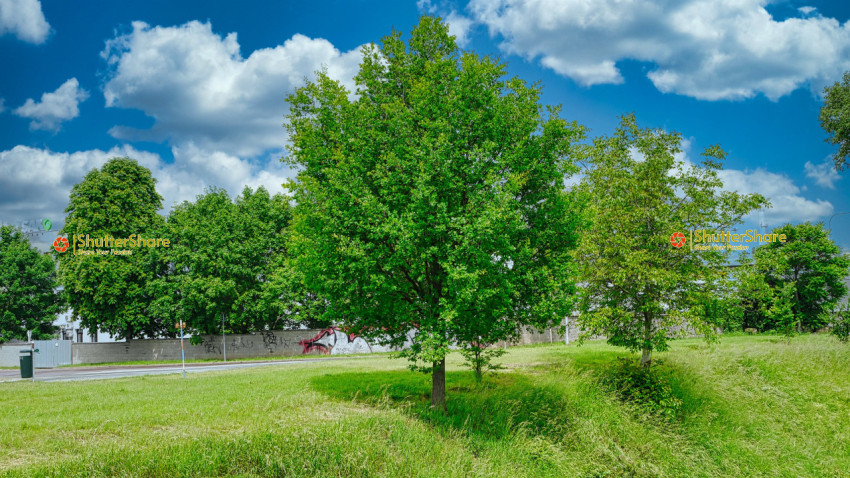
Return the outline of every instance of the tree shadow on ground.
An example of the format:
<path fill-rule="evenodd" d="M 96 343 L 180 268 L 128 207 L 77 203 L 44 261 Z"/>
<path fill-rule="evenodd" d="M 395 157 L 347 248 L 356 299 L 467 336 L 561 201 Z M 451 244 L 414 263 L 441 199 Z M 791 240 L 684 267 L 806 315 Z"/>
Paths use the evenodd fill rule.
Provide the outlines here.
<path fill-rule="evenodd" d="M 538 435 L 550 438 L 564 436 L 571 425 L 570 405 L 562 394 L 553 388 L 534 383 L 530 378 L 517 373 L 501 373 L 489 376 L 480 384 L 476 383 L 469 372 L 450 372 L 446 373 L 447 399 L 447 410 L 445 414 L 430 409 L 430 377 L 416 372 L 402 371 L 372 372 L 331 374 L 314 377 L 311 381 L 313 388 L 335 399 L 356 401 L 379 407 L 386 407 L 400 410 L 440 428 L 444 427 L 460 431 L 468 435 L 486 439 L 499 439 L 519 434 Z"/>

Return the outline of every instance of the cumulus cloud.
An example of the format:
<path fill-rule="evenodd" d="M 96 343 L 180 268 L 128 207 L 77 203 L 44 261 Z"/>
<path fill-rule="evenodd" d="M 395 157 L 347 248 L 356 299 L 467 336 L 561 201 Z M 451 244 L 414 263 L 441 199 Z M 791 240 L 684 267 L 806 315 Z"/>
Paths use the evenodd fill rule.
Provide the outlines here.
<path fill-rule="evenodd" d="M 253 159 L 244 159 L 219 151 L 208 151 L 196 146 L 193 142 L 183 146 L 171 148 L 174 158 L 174 164 L 145 164 L 159 181 L 157 187 L 164 199 L 163 204 L 166 210 L 170 210 L 173 205 L 186 200 L 192 201 L 207 188 L 213 186 L 224 188 L 234 197 L 240 193 L 246 185 L 254 189 L 263 186 L 272 194 L 285 192 L 282 183 L 295 175 L 288 167 L 279 161 L 282 152 L 272 153 L 267 156 Z"/>
<path fill-rule="evenodd" d="M 761 92 L 773 101 L 806 84 L 816 93 L 850 68 L 850 22 L 841 24 L 835 19 L 812 14 L 815 10 L 801 9 L 803 17 L 777 21 L 764 9 L 769 0 L 741 0 L 725 2 L 706 0 L 602 0 L 594 3 L 581 0 L 471 0 L 468 8 L 474 20 L 487 26 L 491 36 L 502 36 L 501 50 L 541 62 L 545 66 L 584 85 L 623 83 L 623 78 L 617 66 L 618 61 L 629 59 L 653 63 L 656 67 L 647 74 L 658 90 L 709 100 L 749 98 Z"/>
<path fill-rule="evenodd" d="M 805 197 L 800 193 L 807 191 L 806 186 L 798 187 L 793 180 L 786 175 L 771 172 L 762 168 L 751 170 L 724 169 L 717 172 L 723 184 L 723 189 L 744 194 L 759 193 L 770 201 L 772 207 L 752 213 L 743 219 L 748 222 L 756 224 L 765 220 L 770 225 L 778 225 L 790 222 L 815 221 L 832 213 L 834 209 L 833 205 L 828 201 L 817 199 L 813 200 Z M 682 142 L 682 150 L 674 156 L 677 161 L 682 161 L 688 166 L 695 164 L 690 160 L 692 143 L 692 139 L 685 138 Z"/>
<path fill-rule="evenodd" d="M 829 201 L 819 199 L 813 200 L 801 196 L 801 189 L 787 176 L 759 168 L 755 170 L 724 170 L 720 172 L 720 176 L 726 189 L 746 194 L 759 193 L 770 200 L 772 207 L 764 211 L 764 218 L 770 224 L 775 225 L 790 222 L 814 221 L 833 213 L 834 207 Z M 756 218 L 752 213 L 749 221 L 756 222 Z"/>
<path fill-rule="evenodd" d="M 841 177 L 834 167 L 832 161 L 828 160 L 820 164 L 816 165 L 807 160 L 804 166 L 805 172 L 807 177 L 814 180 L 819 185 L 825 188 L 831 189 L 835 189 L 834 182 L 842 178 Z"/>
<path fill-rule="evenodd" d="M 89 96 L 88 92 L 80 88 L 77 78 L 72 78 L 63 83 L 55 92 L 44 93 L 41 97 L 41 101 L 37 102 L 30 98 L 21 106 L 13 111 L 16 115 L 34 120 L 30 123 L 30 129 L 36 129 L 58 131 L 62 122 L 75 118 L 79 115 L 79 103 L 86 100 Z"/>
<path fill-rule="evenodd" d="M 46 40 L 50 32 L 50 27 L 45 18 L 41 8 L 40 0 L 0 0 L 0 35 L 13 34 L 20 40 L 36 44 L 41 44 Z"/>
<path fill-rule="evenodd" d="M 163 197 L 163 214 L 176 204 L 186 200 L 192 201 L 207 188 L 214 186 L 224 188 L 233 197 L 240 194 L 245 185 L 255 188 L 263 186 L 273 194 L 283 192 L 282 182 L 293 175 L 287 167 L 275 159 L 265 158 L 252 161 L 241 159 L 219 152 L 208 152 L 191 145 L 173 151 L 175 159 L 174 163 L 166 162 L 156 154 L 138 150 L 129 146 L 115 147 L 105 152 L 99 149 L 69 153 L 18 145 L 10 150 L 0 151 L 0 224 L 18 224 L 26 220 L 50 218 L 56 230 L 62 227 L 71 188 L 93 169 L 98 168 L 113 157 L 131 157 L 149 169 L 157 180 L 156 188 Z M 47 247 L 48 243 L 38 245 Z"/>
<path fill-rule="evenodd" d="M 131 32 L 109 40 L 101 56 L 107 61 L 109 72 L 103 91 L 107 107 L 137 108 L 154 119 L 154 126 L 147 131 L 122 126 L 114 127 L 109 133 L 118 139 L 166 141 L 182 149 L 191 144 L 200 149 L 241 156 L 254 156 L 269 150 L 282 148 L 285 141 L 283 118 L 287 111 L 285 98 L 318 70 L 326 68 L 330 76 L 341 81 L 351 90 L 361 57 L 359 48 L 340 53 L 329 41 L 297 34 L 280 45 L 255 51 L 247 58 L 242 58 L 236 33 L 231 33 L 223 37 L 213 32 L 210 24 L 193 21 L 176 27 L 152 27 L 142 22 L 133 22 Z"/>

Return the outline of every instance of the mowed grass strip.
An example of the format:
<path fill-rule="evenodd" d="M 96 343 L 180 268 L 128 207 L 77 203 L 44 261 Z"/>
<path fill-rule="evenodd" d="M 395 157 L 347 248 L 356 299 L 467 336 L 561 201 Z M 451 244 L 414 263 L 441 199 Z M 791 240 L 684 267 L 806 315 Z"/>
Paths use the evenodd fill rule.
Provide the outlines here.
<path fill-rule="evenodd" d="M 683 404 L 675 417 L 664 419 L 621 399 L 600 383 L 609 363 L 626 352 L 600 343 L 513 348 L 500 360 L 508 368 L 477 385 L 458 356 L 451 356 L 447 378 L 449 410 L 444 416 L 428 409 L 429 377 L 406 370 L 405 362 L 384 357 L 188 375 L 185 380 L 175 375 L 83 382 L 45 383 L 16 382 L 0 385 L 0 474 L 7 476 L 707 476 L 848 476 L 850 457 L 850 348 L 827 336 L 802 336 L 790 340 L 758 336 L 725 338 L 719 345 L 708 346 L 696 339 L 676 341 L 670 353 L 658 354 L 673 391 Z"/>

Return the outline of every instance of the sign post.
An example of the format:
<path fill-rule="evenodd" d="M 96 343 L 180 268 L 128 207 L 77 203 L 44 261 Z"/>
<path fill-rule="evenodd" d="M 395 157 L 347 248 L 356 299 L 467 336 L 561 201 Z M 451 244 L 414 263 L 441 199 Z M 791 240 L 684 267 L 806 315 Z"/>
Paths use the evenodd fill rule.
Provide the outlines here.
<path fill-rule="evenodd" d="M 176 325 L 180 330 L 181 349 L 182 371 L 183 376 L 184 380 L 186 376 L 185 361 L 184 337 L 183 331 L 185 327 L 185 321 L 179 321 Z"/>

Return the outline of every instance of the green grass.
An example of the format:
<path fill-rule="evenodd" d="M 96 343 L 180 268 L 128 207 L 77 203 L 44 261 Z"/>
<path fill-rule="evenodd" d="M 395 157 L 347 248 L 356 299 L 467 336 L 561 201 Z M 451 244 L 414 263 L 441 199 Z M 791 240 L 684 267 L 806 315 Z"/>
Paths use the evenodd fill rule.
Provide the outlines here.
<path fill-rule="evenodd" d="M 470 372 L 460 368 L 461 357 L 451 355 L 447 377 L 449 411 L 444 416 L 428 409 L 430 385 L 427 376 L 407 371 L 404 362 L 387 358 L 298 364 L 205 374 L 155 376 L 87 382 L 43 383 L 17 382 L 0 385 L 0 476 L 28 476 L 676 476 L 848 476 L 850 454 L 850 348 L 831 337 L 807 335 L 791 339 L 760 336 L 726 338 L 718 345 L 708 346 L 697 340 L 678 340 L 670 352 L 661 354 L 663 375 L 682 404 L 674 418 L 661 419 L 635 404 L 622 401 L 602 384 L 601 377 L 617 357 L 629 354 L 601 343 L 513 348 L 500 360 L 508 370 L 487 377 L 477 386 Z"/>

